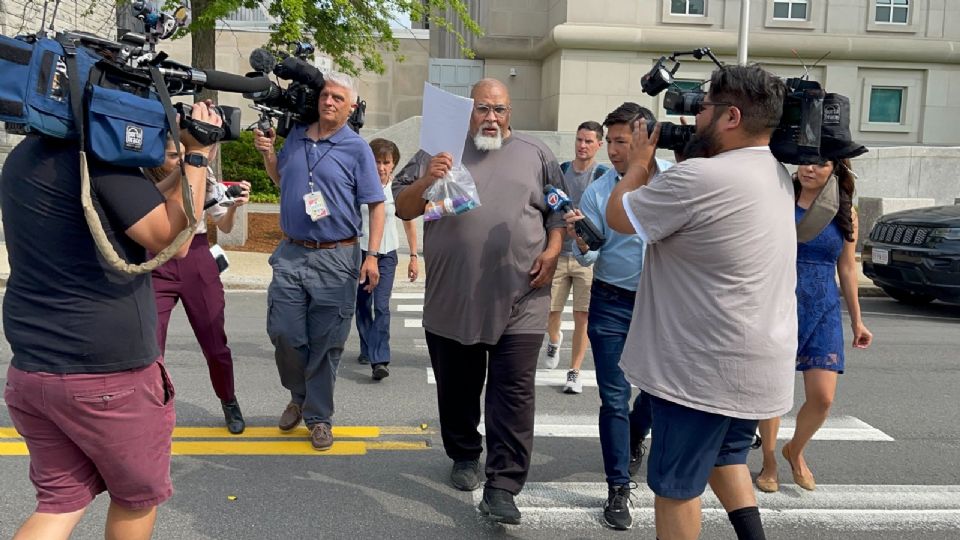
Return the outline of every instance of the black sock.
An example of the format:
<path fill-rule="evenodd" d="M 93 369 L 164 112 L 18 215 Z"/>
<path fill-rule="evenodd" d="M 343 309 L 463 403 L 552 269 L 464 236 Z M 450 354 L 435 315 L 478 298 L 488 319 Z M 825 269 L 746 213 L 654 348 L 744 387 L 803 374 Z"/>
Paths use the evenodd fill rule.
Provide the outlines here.
<path fill-rule="evenodd" d="M 765 536 L 760 517 L 759 508 L 756 506 L 737 509 L 727 514 L 737 535 L 738 540 L 765 540 Z"/>

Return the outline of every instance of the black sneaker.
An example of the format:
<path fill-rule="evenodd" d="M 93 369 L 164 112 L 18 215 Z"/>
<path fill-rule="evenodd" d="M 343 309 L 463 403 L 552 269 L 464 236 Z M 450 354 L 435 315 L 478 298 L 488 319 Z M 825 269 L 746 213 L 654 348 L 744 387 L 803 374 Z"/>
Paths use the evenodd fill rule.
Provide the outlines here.
<path fill-rule="evenodd" d="M 373 365 L 372 370 L 372 380 L 379 381 L 389 376 L 390 372 L 386 364 L 381 363 Z"/>
<path fill-rule="evenodd" d="M 630 485 L 624 485 L 608 487 L 608 498 L 603 510 L 603 514 L 604 522 L 610 527 L 617 530 L 628 530 L 632 525 L 632 518 L 630 512 L 630 495 L 631 489 Z"/>
<path fill-rule="evenodd" d="M 361 353 L 357 358 L 358 363 L 361 364 L 370 364 L 370 360 L 369 357 L 364 354 Z"/>
<path fill-rule="evenodd" d="M 472 491 L 477 489 L 480 483 L 479 476 L 479 462 L 477 458 L 472 460 L 458 460 L 454 462 L 450 476 L 451 481 L 454 487 L 463 491 Z"/>
<path fill-rule="evenodd" d="M 628 467 L 628 471 L 632 479 L 639 471 L 642 463 L 642 459 L 645 454 L 646 449 L 642 442 L 631 448 L 630 459 Z"/>
<path fill-rule="evenodd" d="M 479 504 L 478 508 L 482 516 L 487 517 L 493 521 L 506 524 L 518 525 L 521 520 L 521 514 L 514 501 L 514 496 L 510 492 L 497 488 L 485 487 L 482 500 Z"/>

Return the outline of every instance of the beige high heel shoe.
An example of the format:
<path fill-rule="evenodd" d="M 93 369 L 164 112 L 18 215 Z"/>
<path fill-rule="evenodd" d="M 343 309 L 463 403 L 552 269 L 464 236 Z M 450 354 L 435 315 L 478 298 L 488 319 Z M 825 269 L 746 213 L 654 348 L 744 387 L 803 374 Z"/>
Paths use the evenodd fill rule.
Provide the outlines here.
<path fill-rule="evenodd" d="M 806 475 L 799 471 L 795 466 L 788 448 L 789 448 L 789 442 L 783 446 L 781 453 L 788 463 L 789 463 L 795 484 L 806 490 L 811 491 L 815 490 L 816 486 L 816 483 L 812 473 Z"/>

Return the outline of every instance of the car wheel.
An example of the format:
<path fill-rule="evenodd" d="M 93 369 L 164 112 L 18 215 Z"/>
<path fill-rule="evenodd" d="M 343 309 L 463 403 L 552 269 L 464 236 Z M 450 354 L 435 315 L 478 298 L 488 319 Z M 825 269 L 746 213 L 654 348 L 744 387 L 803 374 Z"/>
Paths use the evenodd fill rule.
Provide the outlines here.
<path fill-rule="evenodd" d="M 885 286 L 882 288 L 885 293 L 899 302 L 910 305 L 924 305 L 933 301 L 936 297 L 932 295 L 922 293 L 918 293 L 902 289 Z"/>

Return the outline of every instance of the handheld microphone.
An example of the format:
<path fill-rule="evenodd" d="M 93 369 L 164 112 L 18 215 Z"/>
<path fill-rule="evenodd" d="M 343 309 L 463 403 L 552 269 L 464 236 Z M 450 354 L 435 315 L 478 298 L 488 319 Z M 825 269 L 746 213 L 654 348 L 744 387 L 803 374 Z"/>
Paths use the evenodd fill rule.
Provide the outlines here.
<path fill-rule="evenodd" d="M 241 195 L 243 191 L 241 185 L 232 185 L 223 192 L 220 196 L 212 198 L 206 201 L 202 210 L 206 210 L 219 203 L 224 206 L 233 206 L 233 199 Z"/>
<path fill-rule="evenodd" d="M 591 251 L 597 251 L 602 247 L 605 241 L 604 235 L 588 217 L 584 216 L 584 218 L 574 223 L 574 229 L 576 233 L 588 246 Z M 574 206 L 568 196 L 561 190 L 550 184 L 546 184 L 543 189 L 546 203 L 555 211 L 570 212 L 574 210 Z"/>

